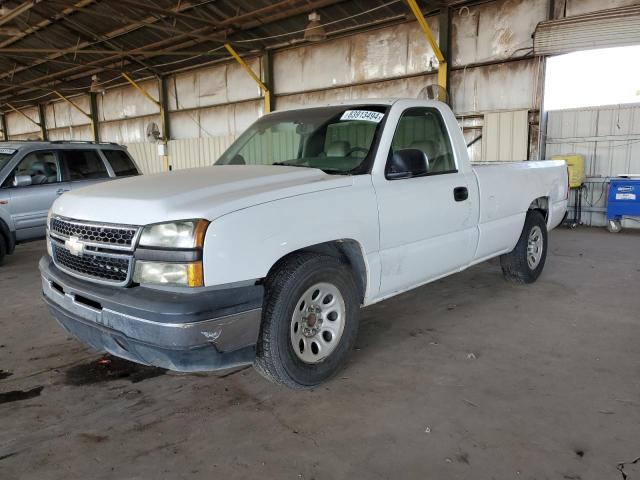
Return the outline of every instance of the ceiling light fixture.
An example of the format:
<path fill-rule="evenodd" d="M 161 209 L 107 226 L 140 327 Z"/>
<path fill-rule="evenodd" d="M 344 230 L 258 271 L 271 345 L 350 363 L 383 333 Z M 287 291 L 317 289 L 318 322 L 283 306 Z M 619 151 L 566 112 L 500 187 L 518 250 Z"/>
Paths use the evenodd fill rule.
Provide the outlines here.
<path fill-rule="evenodd" d="M 104 90 L 100 85 L 98 80 L 98 76 L 94 74 L 91 78 L 92 79 L 89 91 L 92 93 L 100 93 L 104 92 Z"/>
<path fill-rule="evenodd" d="M 311 42 L 315 42 L 327 39 L 327 34 L 325 28 L 320 22 L 320 16 L 317 12 L 313 12 L 308 16 L 309 23 L 305 29 L 304 34 L 304 40 Z"/>

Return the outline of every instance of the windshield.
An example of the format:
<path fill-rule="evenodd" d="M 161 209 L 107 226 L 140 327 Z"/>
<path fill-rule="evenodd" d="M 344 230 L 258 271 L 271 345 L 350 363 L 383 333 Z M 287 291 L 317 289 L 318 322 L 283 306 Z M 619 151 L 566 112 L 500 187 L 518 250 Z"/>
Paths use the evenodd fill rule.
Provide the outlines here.
<path fill-rule="evenodd" d="M 364 106 L 339 106 L 314 108 L 275 113 L 264 117 L 256 122 L 236 140 L 214 165 L 281 165 L 322 169 L 328 173 L 342 174 L 367 172 L 373 153 L 373 148 L 389 107 L 376 105 Z"/>
<path fill-rule="evenodd" d="M 9 161 L 13 156 L 15 153 L 15 149 L 3 148 L 0 147 L 0 169 L 1 171 L 4 167 Z"/>

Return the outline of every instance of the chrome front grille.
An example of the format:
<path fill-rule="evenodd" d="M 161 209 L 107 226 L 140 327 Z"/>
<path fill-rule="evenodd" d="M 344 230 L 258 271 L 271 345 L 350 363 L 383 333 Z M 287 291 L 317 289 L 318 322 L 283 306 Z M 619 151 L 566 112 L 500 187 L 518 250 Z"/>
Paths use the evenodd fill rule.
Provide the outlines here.
<path fill-rule="evenodd" d="M 99 224 L 87 222 L 83 222 L 57 217 L 53 217 L 50 222 L 49 228 L 52 235 L 63 240 L 74 237 L 88 244 L 103 246 L 107 248 L 123 249 L 132 250 L 135 246 L 135 241 L 139 232 L 139 227 L 108 224 Z"/>
<path fill-rule="evenodd" d="M 80 255 L 74 255 L 66 248 L 64 244 L 55 240 L 51 240 L 53 259 L 56 265 L 64 271 L 74 276 L 116 285 L 127 285 L 130 280 L 133 261 L 133 257 L 129 255 L 115 254 L 104 253 L 92 250 L 86 250 Z"/>
<path fill-rule="evenodd" d="M 142 227 L 137 226 L 94 223 L 53 216 L 50 220 L 48 228 L 52 257 L 57 267 L 69 274 L 76 277 L 99 283 L 121 286 L 127 286 L 131 281 L 134 260 L 133 253 Z"/>

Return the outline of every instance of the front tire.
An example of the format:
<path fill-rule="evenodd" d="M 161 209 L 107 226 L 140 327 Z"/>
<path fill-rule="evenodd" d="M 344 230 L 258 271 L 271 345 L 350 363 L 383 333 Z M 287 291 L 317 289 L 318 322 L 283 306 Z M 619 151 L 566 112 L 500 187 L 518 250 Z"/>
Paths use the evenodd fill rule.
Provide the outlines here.
<path fill-rule="evenodd" d="M 535 282 L 540 275 L 544 267 L 546 259 L 548 238 L 548 234 L 545 221 L 543 216 L 538 210 L 529 210 L 526 215 L 525 222 L 521 235 L 515 248 L 511 252 L 500 257 L 500 261 L 504 277 L 508 280 L 515 283 L 526 284 Z"/>
<path fill-rule="evenodd" d="M 358 330 L 359 304 L 358 288 L 351 272 L 347 266 L 334 257 L 309 253 L 292 254 L 266 279 L 262 325 L 257 347 L 257 356 L 254 365 L 257 371 L 271 381 L 296 389 L 312 388 L 328 380 L 342 367 L 355 343 Z"/>

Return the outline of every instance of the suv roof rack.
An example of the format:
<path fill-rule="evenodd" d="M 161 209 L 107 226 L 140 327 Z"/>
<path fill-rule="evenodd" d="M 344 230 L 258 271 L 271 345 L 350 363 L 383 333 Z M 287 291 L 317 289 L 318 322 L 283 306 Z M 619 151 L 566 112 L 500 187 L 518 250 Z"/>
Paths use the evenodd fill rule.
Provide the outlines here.
<path fill-rule="evenodd" d="M 77 144 L 85 144 L 106 145 L 115 145 L 119 146 L 121 145 L 115 142 L 100 142 L 84 140 L 55 140 L 53 141 L 49 141 L 49 143 L 54 144 L 66 144 L 70 143 Z"/>

